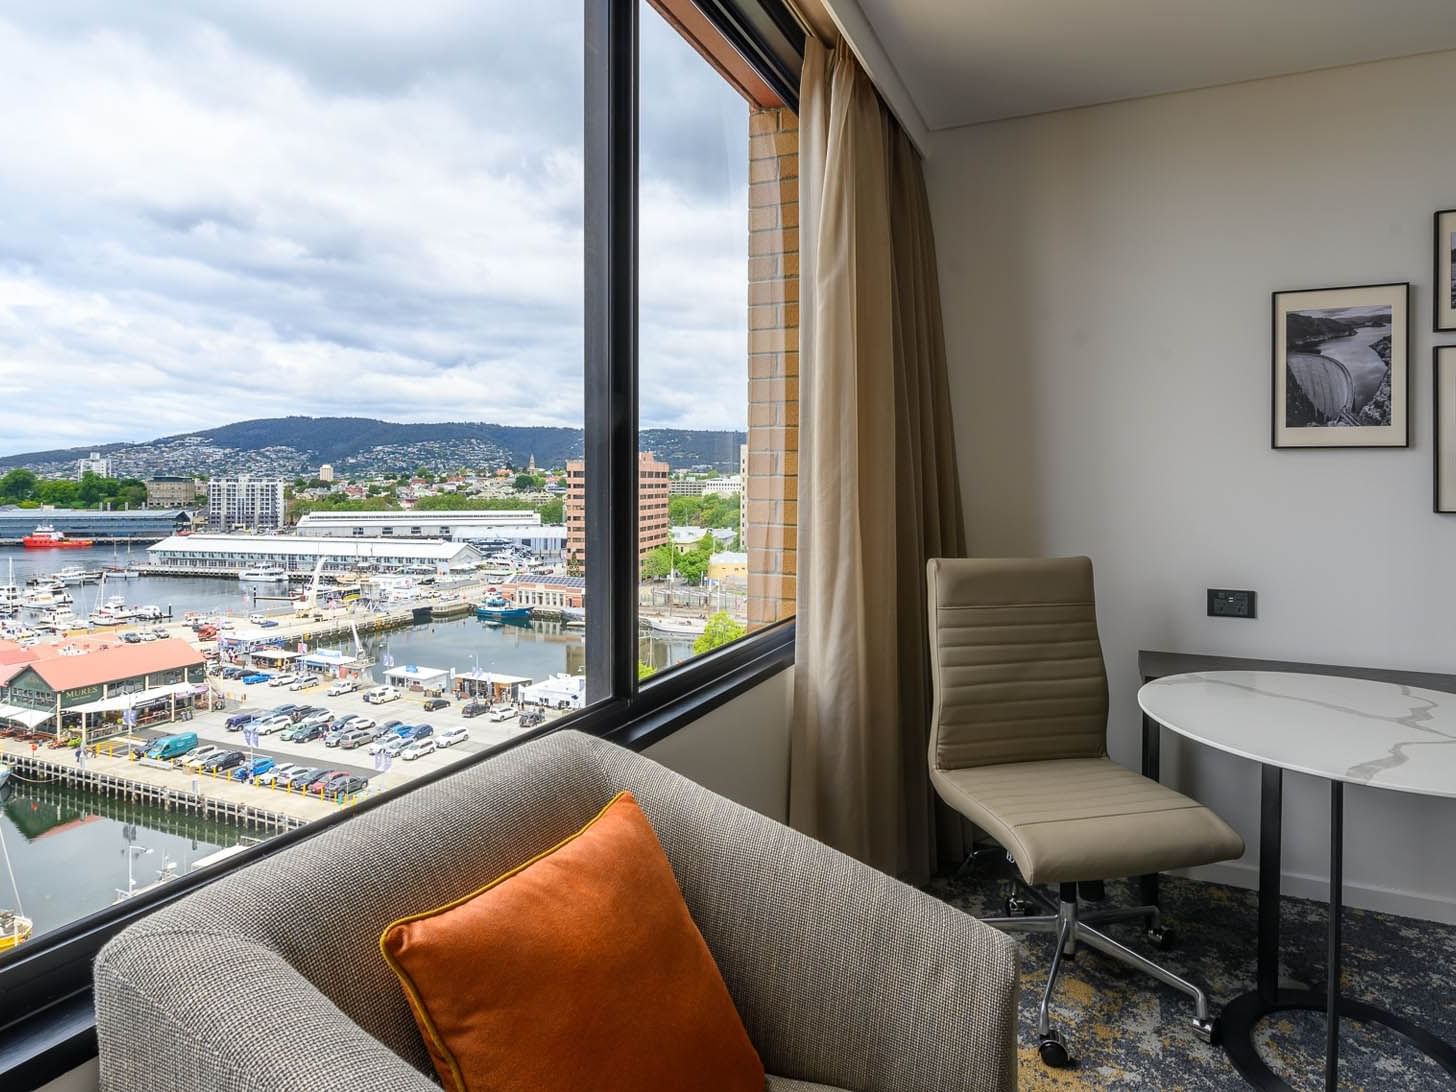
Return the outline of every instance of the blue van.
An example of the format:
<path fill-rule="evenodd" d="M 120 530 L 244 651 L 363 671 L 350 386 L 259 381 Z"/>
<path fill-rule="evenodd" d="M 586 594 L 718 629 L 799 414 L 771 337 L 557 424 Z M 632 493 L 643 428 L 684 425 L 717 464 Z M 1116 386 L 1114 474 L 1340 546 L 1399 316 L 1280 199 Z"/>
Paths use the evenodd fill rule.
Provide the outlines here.
<path fill-rule="evenodd" d="M 156 759 L 169 759 L 177 757 L 195 748 L 198 744 L 198 736 L 194 731 L 170 736 L 162 737 L 154 741 L 145 753 L 146 757 Z"/>

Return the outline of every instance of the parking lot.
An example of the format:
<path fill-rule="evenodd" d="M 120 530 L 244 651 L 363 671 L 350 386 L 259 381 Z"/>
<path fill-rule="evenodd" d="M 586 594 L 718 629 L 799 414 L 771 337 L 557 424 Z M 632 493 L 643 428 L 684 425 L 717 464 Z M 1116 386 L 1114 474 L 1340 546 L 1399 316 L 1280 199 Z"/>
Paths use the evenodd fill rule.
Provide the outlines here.
<path fill-rule="evenodd" d="M 301 743 L 280 739 L 281 732 L 262 736 L 253 754 L 270 756 L 280 763 L 299 763 L 360 774 L 369 779 L 370 788 L 379 791 L 404 783 L 412 778 L 450 765 L 472 754 L 504 742 L 522 730 L 517 717 L 504 722 L 492 722 L 487 714 L 468 719 L 461 714 L 462 703 L 452 697 L 446 708 L 425 712 L 423 694 L 407 693 L 397 700 L 374 705 L 363 701 L 364 690 L 331 697 L 326 696 L 328 681 L 300 692 L 265 684 L 243 685 L 240 681 L 213 679 L 213 686 L 227 697 L 227 709 L 196 713 L 192 721 L 168 726 L 168 732 L 195 731 L 201 743 L 213 743 L 248 752 L 242 732 L 227 730 L 225 721 L 240 712 L 264 711 L 286 703 L 323 707 L 336 717 L 352 714 L 367 716 L 378 723 L 395 719 L 411 725 L 430 724 L 436 736 L 449 727 L 464 726 L 469 738 L 411 761 L 395 756 L 387 770 L 377 770 L 366 745 L 351 749 L 326 746 L 322 739 Z"/>

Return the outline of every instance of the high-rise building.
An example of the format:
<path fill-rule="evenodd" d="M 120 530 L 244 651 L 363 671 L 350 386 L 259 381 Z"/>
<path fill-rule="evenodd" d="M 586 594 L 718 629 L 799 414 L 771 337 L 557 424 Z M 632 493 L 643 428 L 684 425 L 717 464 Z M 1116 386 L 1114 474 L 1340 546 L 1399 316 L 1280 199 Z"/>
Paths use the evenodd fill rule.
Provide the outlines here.
<path fill-rule="evenodd" d="M 93 452 L 87 457 L 77 460 L 76 479 L 80 480 L 87 471 L 102 477 L 112 477 L 112 461 L 97 452 Z"/>
<path fill-rule="evenodd" d="M 321 481 L 331 483 L 335 480 L 335 474 L 334 469 L 331 464 L 322 464 L 319 468 L 317 478 Z"/>
<path fill-rule="evenodd" d="M 668 541 L 669 465 L 649 452 L 640 452 L 638 470 L 638 537 L 639 557 Z M 565 503 L 565 515 L 567 530 L 566 560 L 571 564 L 584 565 L 586 557 L 586 536 L 585 513 L 586 480 L 584 460 L 568 460 L 566 472 L 567 493 Z"/>
<path fill-rule="evenodd" d="M 210 481 L 208 489 L 208 524 L 210 529 L 225 531 L 244 529 L 257 531 L 282 529 L 286 512 L 284 493 L 285 485 L 283 479 L 243 478 L 215 478 Z"/>
<path fill-rule="evenodd" d="M 190 475 L 182 476 L 157 475 L 146 482 L 148 506 L 156 508 L 183 508 L 195 505 L 197 498 L 196 482 Z"/>

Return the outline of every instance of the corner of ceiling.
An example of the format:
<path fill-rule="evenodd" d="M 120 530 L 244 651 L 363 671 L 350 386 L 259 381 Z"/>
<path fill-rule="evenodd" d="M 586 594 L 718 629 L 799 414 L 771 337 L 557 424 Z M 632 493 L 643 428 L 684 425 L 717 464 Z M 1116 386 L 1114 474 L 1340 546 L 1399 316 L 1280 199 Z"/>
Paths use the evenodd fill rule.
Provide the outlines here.
<path fill-rule="evenodd" d="M 885 101 L 923 157 L 929 155 L 931 132 L 918 105 L 901 78 L 896 67 L 857 0 L 822 0 L 823 5 Z"/>

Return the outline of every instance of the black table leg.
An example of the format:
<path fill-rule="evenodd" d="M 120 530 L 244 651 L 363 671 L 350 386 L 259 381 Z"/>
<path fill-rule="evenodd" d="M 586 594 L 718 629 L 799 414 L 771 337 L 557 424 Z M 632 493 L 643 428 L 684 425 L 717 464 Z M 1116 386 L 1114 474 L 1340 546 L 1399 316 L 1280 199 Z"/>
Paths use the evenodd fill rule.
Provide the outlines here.
<path fill-rule="evenodd" d="M 1143 776 L 1155 781 L 1160 780 L 1160 723 L 1144 713 L 1142 717 L 1142 748 L 1141 763 Z M 1139 893 L 1140 905 L 1160 906 L 1159 895 L 1159 874 L 1153 873 L 1138 877 Z"/>
<path fill-rule="evenodd" d="M 1330 864 L 1326 1004 L 1327 1024 L 1325 1085 L 1327 1092 L 1336 1092 L 1338 1084 L 1339 1012 L 1341 967 L 1342 867 L 1343 782 L 1331 781 L 1330 839 Z"/>
<path fill-rule="evenodd" d="M 1325 1011 L 1327 1018 L 1325 1087 L 1332 1092 L 1337 1086 L 1338 1042 L 1340 1018 L 1380 1024 L 1400 1034 L 1456 1081 L 1456 1047 L 1409 1021 L 1378 1007 L 1339 995 L 1341 955 L 1343 783 L 1332 783 L 1331 807 L 1330 910 L 1328 938 L 1328 979 L 1325 990 L 1279 990 L 1279 913 L 1282 824 L 1282 772 L 1278 767 L 1262 766 L 1259 886 L 1257 988 L 1231 1000 L 1221 1013 L 1220 1024 L 1225 1051 L 1238 1072 L 1255 1089 L 1288 1092 L 1292 1087 L 1273 1072 L 1258 1054 L 1253 1045 L 1254 1026 L 1267 1015 L 1288 1010 Z"/>

